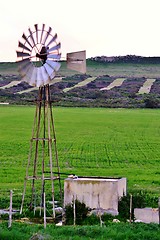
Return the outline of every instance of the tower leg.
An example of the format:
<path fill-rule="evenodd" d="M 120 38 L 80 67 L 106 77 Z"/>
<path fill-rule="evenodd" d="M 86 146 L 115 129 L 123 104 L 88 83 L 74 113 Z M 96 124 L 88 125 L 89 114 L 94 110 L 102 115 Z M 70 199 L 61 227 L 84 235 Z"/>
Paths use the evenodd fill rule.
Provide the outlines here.
<path fill-rule="evenodd" d="M 30 208 L 32 209 L 35 202 L 39 195 L 41 199 L 40 203 L 40 207 L 45 207 L 43 206 L 44 200 L 44 191 L 47 198 L 48 186 L 46 190 L 45 189 L 46 181 L 50 181 L 51 185 L 51 191 L 53 214 L 53 218 L 55 218 L 55 206 L 54 202 L 55 194 L 54 181 L 58 180 L 59 183 L 60 199 L 62 203 L 62 191 L 61 187 L 59 166 L 58 159 L 58 153 L 56 143 L 56 137 L 53 118 L 51 101 L 50 98 L 50 87 L 51 86 L 47 85 L 39 88 L 39 95 L 36 106 L 36 110 L 32 132 L 32 136 L 30 144 L 30 150 L 26 172 L 26 178 L 25 176 L 23 195 L 22 194 L 21 214 L 23 208 L 26 191 L 27 185 L 27 180 L 31 180 L 31 195 Z M 37 184 L 39 180 L 41 183 Z"/>

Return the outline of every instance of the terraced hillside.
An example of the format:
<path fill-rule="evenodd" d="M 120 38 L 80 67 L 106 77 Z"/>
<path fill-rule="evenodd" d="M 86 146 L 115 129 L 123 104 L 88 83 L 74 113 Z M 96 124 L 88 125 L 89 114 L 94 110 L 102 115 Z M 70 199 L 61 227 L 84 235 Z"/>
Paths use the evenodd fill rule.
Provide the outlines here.
<path fill-rule="evenodd" d="M 51 82 L 51 96 L 54 104 L 64 106 L 80 106 L 103 107 L 124 107 L 133 108 L 146 107 L 155 108 L 160 107 L 160 64 L 133 64 L 125 63 L 121 64 L 109 63 L 101 63 L 89 60 L 87 60 L 87 74 L 78 74 L 75 72 L 66 69 L 66 63 L 62 61 L 62 66 L 56 78 Z M 37 96 L 37 88 L 31 87 L 25 82 L 21 82 L 20 76 L 18 75 L 16 63 L 0 63 L 0 103 L 27 104 L 32 104 Z"/>

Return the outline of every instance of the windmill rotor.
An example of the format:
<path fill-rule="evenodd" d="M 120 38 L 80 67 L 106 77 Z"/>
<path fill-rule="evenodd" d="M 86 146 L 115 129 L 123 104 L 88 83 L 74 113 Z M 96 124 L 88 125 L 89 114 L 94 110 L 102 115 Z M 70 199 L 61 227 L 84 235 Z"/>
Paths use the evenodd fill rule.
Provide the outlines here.
<path fill-rule="evenodd" d="M 48 27 L 44 24 L 41 26 L 35 23 L 33 30 L 29 27 L 27 33 L 23 33 L 21 41 L 18 42 L 17 56 L 19 64 L 19 72 L 22 77 L 22 80 L 28 82 L 32 86 L 40 87 L 50 83 L 50 82 L 55 76 L 60 67 L 59 61 L 61 57 L 60 49 L 61 47 L 61 43 L 57 41 L 58 39 L 57 33 L 52 33 L 52 28 Z"/>

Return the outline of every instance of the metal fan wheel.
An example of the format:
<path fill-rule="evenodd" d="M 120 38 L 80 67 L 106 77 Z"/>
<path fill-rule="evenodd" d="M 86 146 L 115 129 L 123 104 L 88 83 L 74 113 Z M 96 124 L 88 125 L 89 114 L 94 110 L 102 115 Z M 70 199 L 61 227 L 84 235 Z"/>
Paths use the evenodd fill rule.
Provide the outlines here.
<path fill-rule="evenodd" d="M 59 61 L 61 57 L 60 49 L 62 44 L 56 40 L 58 39 L 57 33 L 52 33 L 52 27 L 47 27 L 43 23 L 42 26 L 38 26 L 38 24 L 35 24 L 32 30 L 30 27 L 27 34 L 23 33 L 22 39 L 18 44 L 17 56 L 19 64 L 19 72 L 22 77 L 22 80 L 28 82 L 32 86 L 40 87 L 45 85 L 49 83 L 55 76 L 60 67 Z"/>

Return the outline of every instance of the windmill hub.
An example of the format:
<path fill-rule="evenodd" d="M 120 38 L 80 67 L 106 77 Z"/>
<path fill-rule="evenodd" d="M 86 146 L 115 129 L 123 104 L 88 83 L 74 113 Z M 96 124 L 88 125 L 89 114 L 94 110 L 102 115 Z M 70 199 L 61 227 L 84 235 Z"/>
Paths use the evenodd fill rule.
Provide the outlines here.
<path fill-rule="evenodd" d="M 40 44 L 36 44 L 36 46 L 34 46 L 31 52 L 30 60 L 31 64 L 32 62 L 34 66 L 37 67 L 43 66 L 46 62 L 47 58 L 47 48 L 44 46 Z"/>
<path fill-rule="evenodd" d="M 40 58 L 38 59 L 43 60 L 43 63 L 44 65 L 47 59 L 47 48 L 44 46 L 42 46 L 40 53 L 36 53 L 36 58 Z M 49 48 L 48 47 L 48 49 L 49 49 Z"/>

